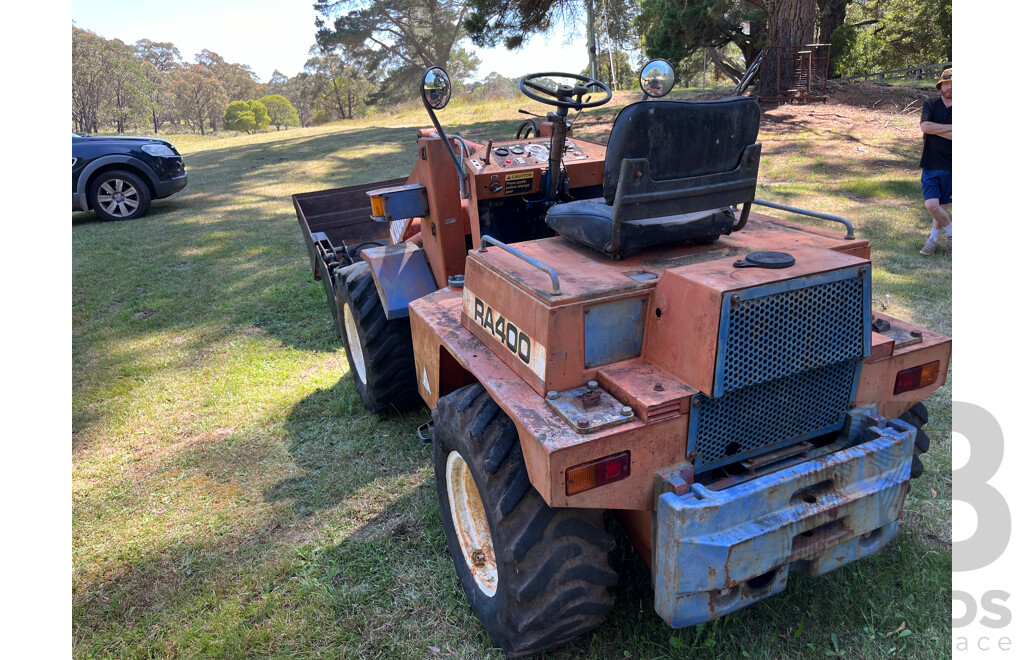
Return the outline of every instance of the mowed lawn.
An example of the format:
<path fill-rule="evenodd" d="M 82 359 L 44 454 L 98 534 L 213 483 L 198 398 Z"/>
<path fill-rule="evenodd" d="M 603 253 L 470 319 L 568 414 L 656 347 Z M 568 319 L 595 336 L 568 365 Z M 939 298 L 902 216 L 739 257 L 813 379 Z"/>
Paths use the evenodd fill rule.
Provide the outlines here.
<path fill-rule="evenodd" d="M 405 176 L 416 158 L 415 129 L 430 124 L 423 109 L 407 108 L 391 116 L 255 135 L 170 136 L 186 157 L 190 185 L 137 221 L 105 224 L 90 214 L 73 215 L 73 636 L 75 657 L 498 658 L 458 586 L 440 527 L 428 446 L 416 440 L 415 428 L 430 417 L 426 408 L 383 419 L 365 412 L 347 373 L 347 362 L 319 283 L 313 281 L 290 195 Z M 951 515 L 950 384 L 930 398 L 932 447 L 923 478 L 913 483 L 900 533 L 884 552 L 817 579 L 793 576 L 785 593 L 706 625 L 672 632 L 654 612 L 649 574 L 623 534 L 612 558 L 621 575 L 615 607 L 605 626 L 550 655 L 557 658 L 942 657 L 951 653 Z M 942 254 L 927 258 L 916 254 L 928 225 L 918 189 L 916 114 L 885 110 L 785 107 L 768 111 L 762 123 L 761 198 L 849 217 L 873 245 L 875 308 L 948 334 L 951 330 L 951 261 Z M 451 131 L 476 140 L 511 138 L 522 117 L 515 108 L 542 109 L 536 104 L 512 101 L 450 107 L 440 115 Z M 614 103 L 581 116 L 576 135 L 604 140 L 617 108 L 637 96 L 621 94 Z"/>

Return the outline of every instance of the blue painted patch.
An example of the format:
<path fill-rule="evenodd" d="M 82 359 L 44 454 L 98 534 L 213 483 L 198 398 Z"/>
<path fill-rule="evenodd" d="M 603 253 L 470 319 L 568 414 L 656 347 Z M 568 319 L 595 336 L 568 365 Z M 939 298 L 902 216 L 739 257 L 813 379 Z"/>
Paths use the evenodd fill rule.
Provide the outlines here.
<path fill-rule="evenodd" d="M 591 368 L 639 356 L 642 348 L 645 323 L 646 296 L 591 306 L 585 309 L 584 321 L 585 341 L 585 368 Z"/>
<path fill-rule="evenodd" d="M 685 494 L 663 493 L 657 500 L 653 525 L 655 608 L 665 621 L 677 628 L 708 621 L 784 590 L 790 569 L 816 576 L 880 550 L 896 533 L 908 482 L 916 430 L 900 420 L 891 420 L 885 428 L 869 427 L 872 440 L 714 493 L 697 483 Z"/>
<path fill-rule="evenodd" d="M 395 187 L 367 191 L 367 195 L 372 198 L 378 196 L 384 200 L 384 217 L 371 216 L 375 220 L 382 222 L 387 222 L 428 216 L 428 204 L 426 190 L 422 184 L 409 184 Z"/>
<path fill-rule="evenodd" d="M 363 249 L 360 256 L 370 267 L 387 319 L 409 317 L 408 306 L 410 302 L 438 290 L 422 249 L 410 243 Z"/>

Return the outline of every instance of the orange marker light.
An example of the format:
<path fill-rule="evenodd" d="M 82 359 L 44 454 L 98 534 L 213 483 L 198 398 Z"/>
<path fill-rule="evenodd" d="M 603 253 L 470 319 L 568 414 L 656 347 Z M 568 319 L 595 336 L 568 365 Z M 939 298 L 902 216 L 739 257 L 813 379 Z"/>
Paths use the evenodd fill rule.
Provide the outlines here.
<path fill-rule="evenodd" d="M 922 365 L 899 371 L 896 377 L 893 394 L 899 394 L 904 392 L 922 388 L 933 384 L 937 381 L 939 370 L 939 361 L 935 361 Z"/>
<path fill-rule="evenodd" d="M 371 211 L 373 217 L 381 218 L 385 218 L 385 211 L 384 200 L 382 196 L 371 196 Z"/>
<path fill-rule="evenodd" d="M 630 473 L 630 453 L 628 451 L 604 457 L 597 460 L 571 467 L 566 470 L 566 495 L 573 495 L 594 488 L 625 479 Z"/>

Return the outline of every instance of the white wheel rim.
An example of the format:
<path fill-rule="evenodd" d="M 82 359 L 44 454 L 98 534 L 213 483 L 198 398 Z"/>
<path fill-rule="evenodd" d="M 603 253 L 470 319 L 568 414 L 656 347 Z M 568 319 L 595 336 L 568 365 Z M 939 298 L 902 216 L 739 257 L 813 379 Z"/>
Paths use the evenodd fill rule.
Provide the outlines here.
<path fill-rule="evenodd" d="M 455 533 L 466 565 L 479 589 L 488 597 L 493 597 L 496 592 L 498 581 L 496 558 L 483 504 L 471 472 L 465 460 L 457 451 L 451 451 L 448 456 L 446 464 L 446 487 Z"/>
<path fill-rule="evenodd" d="M 366 368 L 359 337 L 354 318 L 348 303 L 346 302 L 343 308 L 344 323 L 349 353 L 356 370 L 358 378 L 365 385 L 367 381 L 366 378 Z"/>

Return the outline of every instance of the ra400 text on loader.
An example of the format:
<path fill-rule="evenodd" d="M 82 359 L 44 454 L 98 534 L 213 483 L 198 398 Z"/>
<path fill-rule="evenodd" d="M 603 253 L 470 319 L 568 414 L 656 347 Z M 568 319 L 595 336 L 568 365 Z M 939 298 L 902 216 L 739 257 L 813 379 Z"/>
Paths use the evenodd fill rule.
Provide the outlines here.
<path fill-rule="evenodd" d="M 706 622 L 785 589 L 791 570 L 818 575 L 880 550 L 896 533 L 910 479 L 920 474 L 927 445 L 925 398 L 946 381 L 951 339 L 871 311 L 871 248 L 845 220 L 845 235 L 751 212 L 755 191 L 760 156 L 758 103 L 749 97 L 706 102 L 663 100 L 675 77 L 670 65 L 655 60 L 642 71 L 643 99 L 620 110 L 605 144 L 574 138 L 570 130 L 580 111 L 611 99 L 607 85 L 583 76 L 545 72 L 524 77 L 519 87 L 527 97 L 554 106 L 546 120 L 515 139 L 476 143 L 446 134 L 436 116 L 451 95 L 449 77 L 438 67 L 427 72 L 420 92 L 434 127 L 418 131 L 415 163 L 409 178 L 294 196 L 315 276 L 323 282 L 359 394 L 375 412 L 427 403 L 433 414 L 430 436 L 442 521 L 454 566 L 465 593 L 494 643 L 512 657 L 551 649 L 599 625 L 614 602 L 607 589 L 619 580 L 607 561 L 614 539 L 604 528 L 605 512 L 615 512 L 651 569 L 656 612 L 673 628 Z"/>

